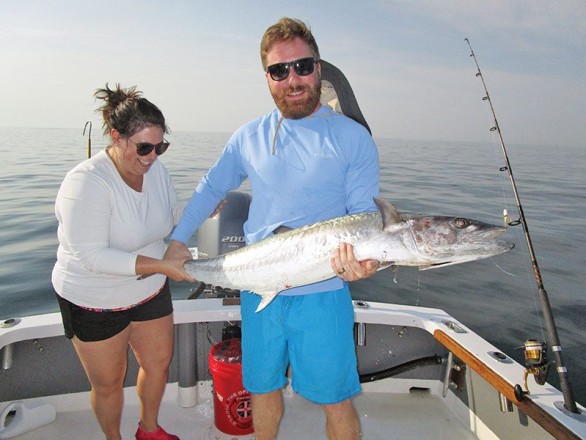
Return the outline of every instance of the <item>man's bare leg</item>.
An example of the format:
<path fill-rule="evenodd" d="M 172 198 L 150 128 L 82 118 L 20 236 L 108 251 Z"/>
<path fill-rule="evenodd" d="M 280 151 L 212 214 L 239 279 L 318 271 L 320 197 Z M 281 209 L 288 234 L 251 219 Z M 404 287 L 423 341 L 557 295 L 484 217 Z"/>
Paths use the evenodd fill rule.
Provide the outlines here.
<path fill-rule="evenodd" d="M 326 405 L 322 405 L 322 407 L 326 416 L 326 429 L 329 440 L 356 440 L 360 439 L 360 425 L 359 418 L 353 406 L 351 399 L 346 400 L 335 404 Z"/>
<path fill-rule="evenodd" d="M 283 398 L 281 389 L 263 394 L 251 394 L 253 423 L 256 440 L 276 440 L 280 421 L 283 414 Z"/>

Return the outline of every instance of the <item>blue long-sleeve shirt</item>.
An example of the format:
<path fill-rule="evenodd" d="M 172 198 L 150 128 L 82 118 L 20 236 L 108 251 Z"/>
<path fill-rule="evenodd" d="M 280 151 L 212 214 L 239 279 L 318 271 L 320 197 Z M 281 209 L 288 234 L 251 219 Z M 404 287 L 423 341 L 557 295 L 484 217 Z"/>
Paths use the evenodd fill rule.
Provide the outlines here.
<path fill-rule="evenodd" d="M 171 238 L 186 243 L 230 190 L 237 189 L 245 179 L 249 180 L 253 195 L 248 217 L 244 227 L 245 239 L 248 244 L 261 240 L 281 225 L 294 228 L 347 214 L 377 210 L 372 198 L 379 195 L 379 166 L 378 153 L 372 137 L 362 125 L 322 105 L 318 111 L 303 119 L 285 119 L 279 124 L 281 113 L 276 110 L 243 126 L 232 135 L 220 157 L 200 182 Z M 337 277 L 322 282 L 287 290 L 285 294 L 311 293 L 341 288 L 344 281 Z"/>

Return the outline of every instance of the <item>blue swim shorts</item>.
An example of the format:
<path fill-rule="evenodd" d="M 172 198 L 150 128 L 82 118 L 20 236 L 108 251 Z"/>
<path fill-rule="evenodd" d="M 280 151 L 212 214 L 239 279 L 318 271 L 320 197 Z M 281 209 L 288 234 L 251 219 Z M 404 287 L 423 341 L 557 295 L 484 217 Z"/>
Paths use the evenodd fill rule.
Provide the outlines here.
<path fill-rule="evenodd" d="M 354 322 L 354 311 L 348 286 L 339 290 L 303 295 L 278 295 L 263 311 L 255 312 L 261 297 L 248 291 L 241 292 L 243 371 L 243 385 L 249 392 L 257 394 L 267 393 L 284 387 L 287 383 L 286 371 L 290 363 L 293 389 L 303 397 L 317 404 L 334 404 L 348 399 L 360 392 L 360 387 L 355 350 L 353 326 Z"/>

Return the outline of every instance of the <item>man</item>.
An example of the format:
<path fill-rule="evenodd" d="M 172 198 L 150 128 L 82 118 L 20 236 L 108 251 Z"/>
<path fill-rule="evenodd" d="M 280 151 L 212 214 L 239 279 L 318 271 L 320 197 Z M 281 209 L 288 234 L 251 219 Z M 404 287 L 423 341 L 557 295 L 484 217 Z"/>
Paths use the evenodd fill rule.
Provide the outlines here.
<path fill-rule="evenodd" d="M 230 190 L 238 188 L 245 179 L 250 179 L 253 195 L 248 218 L 244 228 L 247 243 L 257 242 L 281 227 L 296 228 L 319 221 L 348 214 L 376 210 L 373 199 L 379 192 L 379 165 L 376 147 L 368 131 L 358 123 L 320 104 L 321 89 L 319 51 L 313 35 L 303 22 L 285 17 L 266 30 L 261 43 L 261 58 L 269 88 L 277 107 L 274 111 L 241 127 L 229 140 L 221 156 L 198 186 L 173 235 L 167 255 L 187 254 L 186 242 Z M 332 259 L 332 279 L 283 291 L 262 312 L 254 313 L 261 297 L 247 291 L 241 292 L 243 364 L 243 383 L 252 395 L 253 423 L 257 440 L 275 439 L 283 412 L 282 389 L 287 383 L 286 368 L 291 365 L 293 389 L 307 399 L 321 405 L 326 415 L 326 429 L 330 439 L 357 439 L 360 435 L 359 420 L 350 399 L 360 390 L 353 336 L 353 308 L 347 282 L 365 278 L 377 271 L 379 263 L 373 260 L 357 262 L 350 245 L 342 244 Z"/>

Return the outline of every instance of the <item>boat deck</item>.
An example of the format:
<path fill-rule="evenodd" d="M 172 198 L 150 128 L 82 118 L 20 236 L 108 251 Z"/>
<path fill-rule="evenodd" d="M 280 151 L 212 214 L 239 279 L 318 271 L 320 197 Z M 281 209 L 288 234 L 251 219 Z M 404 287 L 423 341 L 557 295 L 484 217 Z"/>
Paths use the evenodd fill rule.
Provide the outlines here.
<path fill-rule="evenodd" d="M 401 393 L 364 392 L 355 398 L 355 405 L 361 421 L 363 438 L 371 440 L 412 439 L 477 439 L 470 429 L 457 419 L 440 397 L 428 391 Z M 160 413 L 160 423 L 168 431 L 177 435 L 183 440 L 215 440 L 252 439 L 253 435 L 241 436 L 232 436 L 221 433 L 215 428 L 211 391 L 208 399 L 202 400 L 195 407 L 181 408 L 176 403 L 176 394 L 169 392 L 165 397 Z M 55 422 L 14 438 L 18 440 L 77 439 L 92 440 L 103 440 L 103 436 L 92 411 L 88 407 L 89 394 L 83 393 L 72 398 L 80 402 L 71 401 L 66 404 L 86 408 L 81 410 L 58 412 Z M 279 439 L 326 439 L 323 414 L 318 406 L 293 393 L 285 391 L 285 414 L 280 427 Z M 134 438 L 138 419 L 139 409 L 134 396 L 134 388 L 128 391 L 122 423 L 122 435 L 124 439 Z"/>
<path fill-rule="evenodd" d="M 412 360 L 427 359 L 431 354 L 444 356 L 448 351 L 459 361 L 458 370 L 448 356 L 445 369 L 434 365 L 419 366 L 411 371 L 394 371 L 391 377 L 362 384 L 362 393 L 354 399 L 360 417 L 364 439 L 516 439 L 520 440 L 561 438 L 586 439 L 586 411 L 580 406 L 581 414 L 570 414 L 562 409 L 563 395 L 548 383 L 540 387 L 532 386 L 532 394 L 518 402 L 513 389 L 523 378 L 524 368 L 443 311 L 389 304 L 356 302 L 356 322 L 365 325 L 369 343 L 357 346 L 357 353 L 365 371 L 384 371 L 385 366 L 400 367 Z M 104 439 L 89 405 L 89 393 L 74 390 L 87 390 L 86 379 L 74 356 L 70 342 L 63 337 L 60 316 L 54 314 L 22 319 L 18 325 L 0 330 L 0 344 L 4 361 L 11 367 L 1 370 L 0 391 L 6 390 L 5 402 L 0 402 L 1 412 L 12 402 L 33 397 L 55 406 L 58 418 L 52 423 L 14 438 L 21 440 L 81 439 L 85 440 Z M 214 427 L 212 389 L 208 366 L 205 362 L 210 334 L 217 339 L 209 324 L 239 321 L 239 307 L 223 305 L 219 298 L 199 301 L 175 301 L 174 306 L 178 345 L 177 371 L 167 386 L 159 421 L 165 429 L 178 435 L 184 440 L 230 440 L 238 437 L 220 434 Z M 303 399 L 288 388 L 285 392 L 285 416 L 282 422 L 279 439 L 325 439 L 324 416 L 319 407 Z M 126 391 L 122 427 L 123 439 L 133 438 L 140 415 L 135 391 L 130 380 Z"/>

